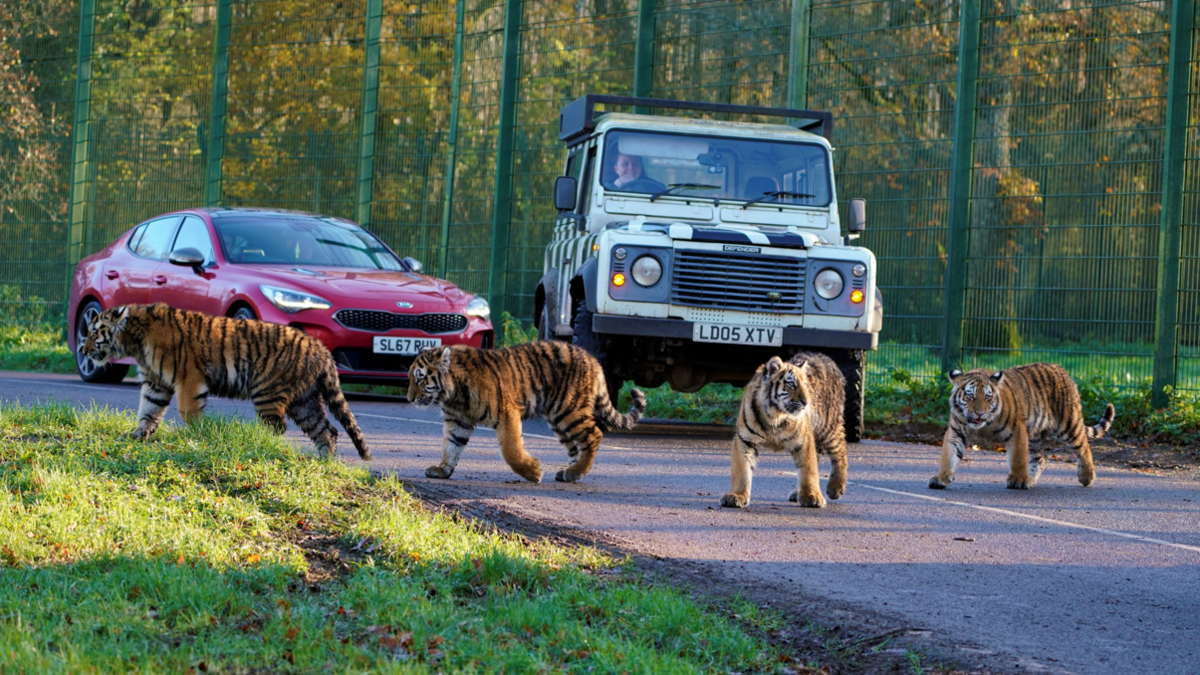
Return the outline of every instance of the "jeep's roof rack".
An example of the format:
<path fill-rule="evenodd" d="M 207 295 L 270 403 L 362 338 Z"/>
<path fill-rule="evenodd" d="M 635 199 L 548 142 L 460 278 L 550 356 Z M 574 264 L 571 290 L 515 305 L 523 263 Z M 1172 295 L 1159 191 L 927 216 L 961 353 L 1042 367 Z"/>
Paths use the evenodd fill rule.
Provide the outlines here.
<path fill-rule="evenodd" d="M 595 104 L 601 104 L 689 110 L 707 112 L 770 116 L 797 120 L 791 124 L 802 130 L 820 134 L 827 139 L 831 137 L 832 113 L 825 111 L 804 110 L 742 105 L 698 102 L 610 95 L 587 94 L 561 108 L 559 139 L 568 142 L 592 131 L 595 127 Z"/>

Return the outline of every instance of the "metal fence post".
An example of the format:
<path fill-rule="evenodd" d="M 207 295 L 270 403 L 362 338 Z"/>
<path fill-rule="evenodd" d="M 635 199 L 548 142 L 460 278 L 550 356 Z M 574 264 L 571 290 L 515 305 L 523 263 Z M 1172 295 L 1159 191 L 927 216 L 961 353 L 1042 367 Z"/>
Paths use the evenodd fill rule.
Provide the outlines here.
<path fill-rule="evenodd" d="M 449 239 L 449 233 L 452 211 L 452 205 L 457 158 L 457 140 L 460 94 L 464 24 L 464 9 L 465 0 L 456 0 L 455 26 L 451 89 L 450 112 L 447 162 L 445 171 L 444 200 L 439 241 L 439 252 L 440 256 L 438 272 L 443 277 L 447 275 Z"/>
<path fill-rule="evenodd" d="M 1164 149 L 1162 210 L 1160 227 L 1154 355 L 1152 405 L 1158 408 L 1166 407 L 1170 401 L 1166 389 L 1176 384 L 1177 326 L 1181 233 L 1185 163 L 1187 152 L 1187 134 L 1190 62 L 1192 57 L 1193 0 L 1175 0 L 1171 20 L 1169 71 Z"/>
<path fill-rule="evenodd" d="M 509 229 L 511 218 L 511 200 L 514 135 L 520 52 L 520 24 L 522 13 L 522 0 L 505 0 L 505 16 L 502 69 L 500 84 L 499 117 L 498 121 L 495 184 L 491 246 L 490 274 L 488 294 L 493 315 L 498 318 L 504 310 L 506 302 L 509 247 Z"/>
<path fill-rule="evenodd" d="M 95 0 L 81 0 L 75 95 L 75 106 L 72 133 L 72 178 L 69 191 L 68 251 L 68 284 L 76 263 L 82 259 L 86 225 L 86 208 L 88 200 L 87 185 L 90 173 L 91 158 L 90 154 L 91 126 L 90 114 L 91 82 L 95 19 Z"/>
<path fill-rule="evenodd" d="M 807 109 L 807 76 L 809 52 L 811 0 L 793 0 L 790 39 L 790 54 L 787 91 L 787 104 L 790 109 Z"/>
<path fill-rule="evenodd" d="M 647 98 L 651 96 L 653 85 L 653 69 L 655 32 L 654 25 L 654 15 L 656 7 L 656 0 L 639 0 L 638 7 L 638 13 L 633 81 L 634 96 Z M 633 112 L 645 114 L 650 112 L 643 106 L 635 106 Z"/>
<path fill-rule="evenodd" d="M 950 219 L 947 230 L 947 257 L 942 368 L 945 373 L 962 364 L 962 336 L 966 283 L 970 209 L 980 36 L 980 0 L 964 0 L 960 6 L 960 38 L 956 85 L 955 120 L 950 190 Z"/>
<path fill-rule="evenodd" d="M 361 122 L 359 145 L 359 159 L 357 177 L 357 197 L 356 220 L 361 226 L 370 227 L 371 217 L 376 139 L 378 92 L 379 84 L 380 43 L 383 9 L 383 0 L 367 0 L 365 35 L 365 49 L 362 79 Z"/>
<path fill-rule="evenodd" d="M 213 54 L 211 92 L 206 158 L 205 205 L 212 206 L 219 204 L 222 197 L 222 179 L 228 83 L 228 50 L 230 39 L 232 14 L 231 10 L 232 0 L 218 0 Z"/>

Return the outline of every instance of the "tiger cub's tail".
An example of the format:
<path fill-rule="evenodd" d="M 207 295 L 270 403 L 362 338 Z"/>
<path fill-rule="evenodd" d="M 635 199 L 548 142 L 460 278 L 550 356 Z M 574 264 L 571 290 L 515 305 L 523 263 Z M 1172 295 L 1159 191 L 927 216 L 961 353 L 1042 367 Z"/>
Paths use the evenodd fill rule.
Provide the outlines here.
<path fill-rule="evenodd" d="M 640 420 L 647 405 L 646 398 L 643 392 L 635 387 L 631 389 L 633 404 L 629 413 L 621 414 L 615 408 L 610 398 L 604 382 L 599 383 L 595 406 L 595 416 L 599 425 L 604 431 L 631 430 Z"/>
<path fill-rule="evenodd" d="M 317 386 L 331 413 L 344 427 L 362 459 L 367 460 L 371 459 L 371 452 L 341 390 L 335 365 L 330 361 L 325 371 L 318 377 Z"/>
<path fill-rule="evenodd" d="M 1103 438 L 1110 428 L 1115 415 L 1115 411 L 1114 407 L 1111 403 L 1106 406 L 1100 422 L 1093 426 L 1086 427 L 1086 434 L 1088 438 Z"/>

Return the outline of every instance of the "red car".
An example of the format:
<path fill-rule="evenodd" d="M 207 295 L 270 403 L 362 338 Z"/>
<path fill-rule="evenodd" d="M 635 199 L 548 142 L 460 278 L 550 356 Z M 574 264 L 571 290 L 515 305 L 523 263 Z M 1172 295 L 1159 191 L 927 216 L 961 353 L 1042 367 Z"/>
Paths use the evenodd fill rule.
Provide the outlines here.
<path fill-rule="evenodd" d="M 487 302 L 450 283 L 424 275 L 419 261 L 400 257 L 371 233 L 345 219 L 284 210 L 237 208 L 201 208 L 162 215 L 135 226 L 103 250 L 81 261 L 73 275 L 69 300 L 68 337 L 82 379 L 91 382 L 118 382 L 127 374 L 132 358 L 103 367 L 78 354 L 91 319 L 103 310 L 120 304 L 166 302 L 177 308 L 291 325 L 319 338 L 332 351 L 342 382 L 405 384 L 409 365 L 417 352 L 430 346 L 461 344 L 490 349 L 494 335 Z"/>

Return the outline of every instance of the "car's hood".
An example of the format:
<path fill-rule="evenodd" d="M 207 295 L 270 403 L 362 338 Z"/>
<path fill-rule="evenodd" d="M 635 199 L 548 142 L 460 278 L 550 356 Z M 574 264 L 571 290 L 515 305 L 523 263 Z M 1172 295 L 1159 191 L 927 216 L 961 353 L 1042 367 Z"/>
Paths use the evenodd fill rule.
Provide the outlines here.
<path fill-rule="evenodd" d="M 365 308 L 364 303 L 395 309 L 398 303 L 408 302 L 416 311 L 428 311 L 452 309 L 462 309 L 471 296 L 449 282 L 416 273 L 335 267 L 273 267 L 257 267 L 265 283 L 316 294 L 339 305 L 356 304 Z"/>

